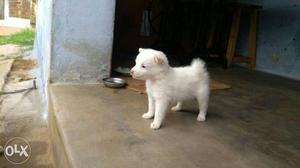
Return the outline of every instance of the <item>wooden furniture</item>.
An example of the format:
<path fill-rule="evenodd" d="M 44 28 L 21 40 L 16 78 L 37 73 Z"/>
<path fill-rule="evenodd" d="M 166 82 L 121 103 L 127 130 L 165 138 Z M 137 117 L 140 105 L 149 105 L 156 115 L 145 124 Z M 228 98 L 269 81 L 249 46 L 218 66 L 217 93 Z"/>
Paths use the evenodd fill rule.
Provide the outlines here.
<path fill-rule="evenodd" d="M 228 42 L 226 53 L 227 64 L 227 68 L 231 66 L 233 62 L 244 62 L 248 63 L 250 69 L 251 68 L 255 68 L 256 64 L 256 45 L 257 27 L 257 23 L 258 9 L 262 7 L 254 5 L 248 5 L 236 3 L 235 3 L 231 5 L 231 7 L 233 9 L 233 13 L 231 25 Z M 241 15 L 242 11 L 244 13 L 248 13 L 250 17 L 249 31 L 248 38 L 248 56 L 244 56 L 238 55 L 235 54 L 236 44 L 238 39 L 239 29 Z"/>

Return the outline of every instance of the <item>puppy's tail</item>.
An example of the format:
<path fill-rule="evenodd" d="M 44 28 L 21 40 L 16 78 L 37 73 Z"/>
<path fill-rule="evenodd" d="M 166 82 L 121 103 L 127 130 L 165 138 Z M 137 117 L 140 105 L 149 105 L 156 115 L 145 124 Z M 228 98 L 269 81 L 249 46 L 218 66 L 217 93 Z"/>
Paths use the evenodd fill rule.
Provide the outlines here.
<path fill-rule="evenodd" d="M 209 73 L 207 71 L 206 67 L 205 62 L 198 58 L 195 59 L 194 58 L 191 64 L 192 75 L 193 73 L 195 78 L 196 79 L 200 79 L 207 82 L 204 83 L 209 83 Z"/>
<path fill-rule="evenodd" d="M 204 63 L 201 59 L 197 58 L 195 60 L 194 58 L 191 64 L 191 68 L 193 69 L 194 73 L 199 74 L 207 74 L 206 66 L 205 65 L 205 61 Z"/>

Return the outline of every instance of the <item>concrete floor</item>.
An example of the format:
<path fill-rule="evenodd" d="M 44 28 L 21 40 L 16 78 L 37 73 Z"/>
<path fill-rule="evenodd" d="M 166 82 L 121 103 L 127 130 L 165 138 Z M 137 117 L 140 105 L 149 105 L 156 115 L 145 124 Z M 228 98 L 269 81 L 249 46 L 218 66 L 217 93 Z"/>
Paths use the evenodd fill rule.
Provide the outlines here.
<path fill-rule="evenodd" d="M 16 137 L 20 137 L 27 140 L 31 149 L 31 154 L 26 162 L 20 165 L 17 165 L 10 162 L 5 158 L 3 151 L 0 151 L 0 168 L 27 167 L 49 168 L 52 167 L 52 156 L 50 144 L 50 138 L 48 128 L 48 116 L 47 111 L 42 102 L 38 90 L 30 90 L 30 89 L 23 92 L 6 94 L 0 95 L 0 146 L 3 148 L 8 141 Z M 2 91 L 6 93 L 12 92 L 18 90 L 31 88 L 33 84 L 33 79 L 35 76 L 35 60 L 28 60 L 29 57 L 26 57 L 26 60 L 21 59 L 15 60 L 11 69 L 7 77 L 5 77 L 5 83 Z"/>
<path fill-rule="evenodd" d="M 25 167 L 33 167 L 46 168 L 52 167 L 52 157 L 50 145 L 50 141 L 48 129 L 47 114 L 42 108 L 40 101 L 39 95 L 37 90 L 32 90 L 26 92 L 9 95 L 2 96 L 0 99 L 0 145 L 4 146 L 6 142 L 12 138 L 16 137 L 20 137 L 24 138 L 29 142 L 32 152 L 30 157 L 27 162 L 21 165 L 15 165 L 6 160 L 4 154 L 0 154 L 0 168 Z"/>
<path fill-rule="evenodd" d="M 58 133 L 57 138 L 62 140 L 61 146 L 55 146 L 59 149 L 65 148 L 65 153 L 70 165 L 76 167 L 159 167 L 163 168 L 170 167 L 188 167 L 221 168 L 226 167 L 231 168 L 235 167 L 252 168 L 268 168 L 272 167 L 281 168 L 287 168 L 300 167 L 300 83 L 295 81 L 266 74 L 238 68 L 233 68 L 225 71 L 221 69 L 210 69 L 211 75 L 214 80 L 232 85 L 233 89 L 212 91 L 207 121 L 202 123 L 196 121 L 197 110 L 194 102 L 187 102 L 185 106 L 186 112 L 169 112 L 162 128 L 156 131 L 149 128 L 151 120 L 145 120 L 140 117 L 147 109 L 147 100 L 146 96 L 124 89 L 116 90 L 97 85 L 52 85 L 50 91 L 53 103 L 53 114 L 56 121 Z"/>

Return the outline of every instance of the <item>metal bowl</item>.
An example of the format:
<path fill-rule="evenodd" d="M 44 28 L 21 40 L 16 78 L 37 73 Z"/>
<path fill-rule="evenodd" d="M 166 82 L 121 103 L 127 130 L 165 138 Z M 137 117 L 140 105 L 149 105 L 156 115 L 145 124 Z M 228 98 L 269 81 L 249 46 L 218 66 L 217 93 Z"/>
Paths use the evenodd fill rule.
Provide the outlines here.
<path fill-rule="evenodd" d="M 120 78 L 105 78 L 104 77 L 103 82 L 106 87 L 117 88 L 124 87 L 126 85 L 126 81 Z"/>

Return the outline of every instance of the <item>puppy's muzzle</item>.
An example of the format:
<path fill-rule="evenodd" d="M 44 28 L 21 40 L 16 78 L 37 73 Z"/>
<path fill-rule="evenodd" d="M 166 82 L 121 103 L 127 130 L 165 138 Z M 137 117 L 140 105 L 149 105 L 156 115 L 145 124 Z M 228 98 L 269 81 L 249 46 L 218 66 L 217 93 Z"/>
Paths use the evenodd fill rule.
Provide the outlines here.
<path fill-rule="evenodd" d="M 130 75 L 133 76 L 134 76 L 134 70 L 132 68 L 130 71 Z"/>

